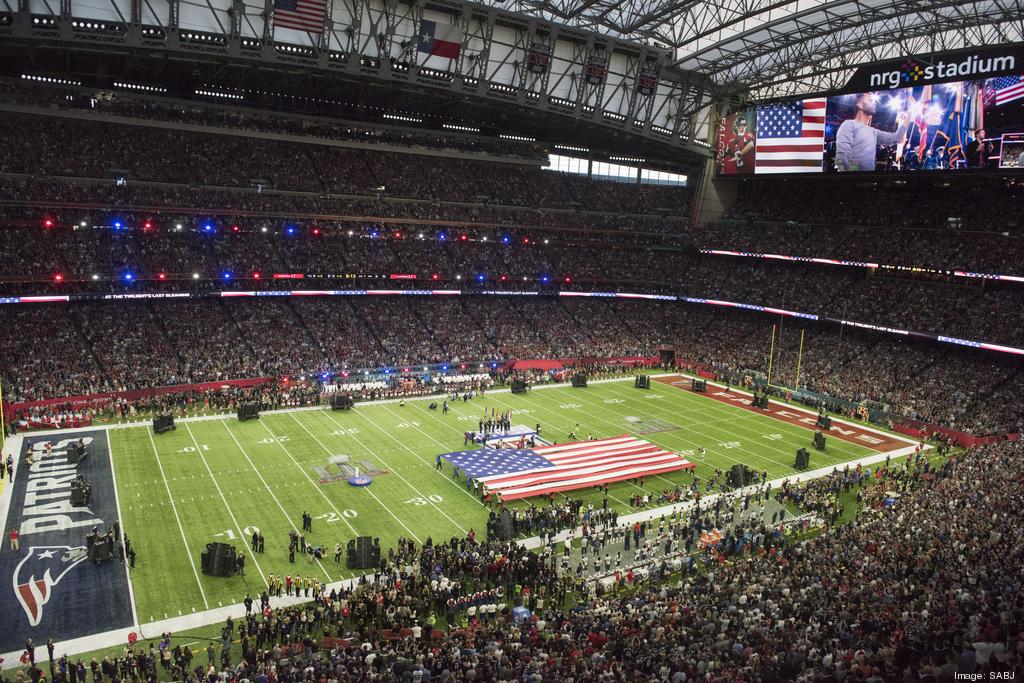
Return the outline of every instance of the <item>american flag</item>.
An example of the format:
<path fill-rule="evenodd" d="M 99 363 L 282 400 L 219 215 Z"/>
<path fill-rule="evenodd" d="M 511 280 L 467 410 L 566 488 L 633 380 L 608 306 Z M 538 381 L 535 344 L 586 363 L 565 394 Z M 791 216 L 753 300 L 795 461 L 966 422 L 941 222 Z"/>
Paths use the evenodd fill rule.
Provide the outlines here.
<path fill-rule="evenodd" d="M 654 444 L 626 435 L 613 438 L 540 447 L 532 449 L 485 449 L 448 453 L 440 456 L 459 468 L 465 475 L 482 483 L 487 491 L 498 493 L 502 500 L 512 500 L 556 492 L 566 491 L 643 476 L 664 473 L 696 467 L 683 458 Z"/>
<path fill-rule="evenodd" d="M 822 170 L 826 103 L 826 98 L 815 98 L 801 101 L 760 106 L 757 112 L 756 161 L 755 174 L 818 172 Z"/>
<path fill-rule="evenodd" d="M 992 84 L 995 90 L 995 104 L 998 106 L 1024 97 L 1024 82 L 1020 76 L 1003 76 L 992 79 Z"/>
<path fill-rule="evenodd" d="M 319 33 L 323 32 L 326 9 L 326 0 L 274 0 L 274 28 L 285 28 L 314 33 Z"/>

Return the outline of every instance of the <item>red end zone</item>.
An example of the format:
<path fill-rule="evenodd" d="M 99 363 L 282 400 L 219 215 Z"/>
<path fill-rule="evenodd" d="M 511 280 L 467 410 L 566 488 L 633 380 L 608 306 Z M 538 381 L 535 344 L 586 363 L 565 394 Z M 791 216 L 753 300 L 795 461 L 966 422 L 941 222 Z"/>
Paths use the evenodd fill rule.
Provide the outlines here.
<path fill-rule="evenodd" d="M 708 382 L 707 391 L 702 396 L 758 414 L 768 416 L 783 422 L 816 431 L 816 415 L 809 411 L 773 401 L 769 401 L 769 410 L 752 408 L 750 393 L 731 388 L 727 390 L 723 387 Z M 916 443 L 912 441 L 901 439 L 886 433 L 867 429 L 856 424 L 843 422 L 833 418 L 831 429 L 827 432 L 827 436 L 843 440 L 880 452 L 887 452 Z M 654 381 L 690 392 L 691 378 L 679 375 L 653 377 Z"/>

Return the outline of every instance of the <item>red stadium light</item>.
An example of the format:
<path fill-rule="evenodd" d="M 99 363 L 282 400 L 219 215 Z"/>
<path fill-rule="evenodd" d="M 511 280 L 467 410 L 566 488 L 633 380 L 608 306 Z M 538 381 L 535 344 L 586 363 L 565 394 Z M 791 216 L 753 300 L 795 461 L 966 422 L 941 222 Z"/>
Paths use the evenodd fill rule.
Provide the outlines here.
<path fill-rule="evenodd" d="M 466 364 L 465 363 L 461 363 L 463 364 L 460 364 L 460 369 L 464 369 L 466 368 Z"/>
<path fill-rule="evenodd" d="M 254 278 L 252 279 L 260 279 L 261 275 L 259 272 L 254 272 L 252 277 Z"/>
<path fill-rule="evenodd" d="M 440 279 L 440 277 L 438 273 L 434 273 L 431 277 L 432 280 L 436 281 Z"/>
<path fill-rule="evenodd" d="M 468 236 L 466 234 L 462 234 L 460 237 L 461 242 L 462 241 L 466 241 L 468 240 Z"/>
<path fill-rule="evenodd" d="M 407 373 L 411 370 L 408 368 L 403 368 L 403 372 L 406 373 Z"/>
<path fill-rule="evenodd" d="M 570 283 L 571 281 L 570 277 L 566 277 L 565 279 L 565 283 Z"/>
<path fill-rule="evenodd" d="M 232 227 L 232 231 L 238 233 L 236 232 L 240 232 L 240 227 L 237 225 L 233 225 Z"/>
<path fill-rule="evenodd" d="M 402 235 L 401 232 L 397 231 L 394 233 L 394 237 L 397 239 L 401 239 Z"/>
<path fill-rule="evenodd" d="M 43 225 L 45 228 L 49 228 L 53 227 L 54 223 L 54 221 L 50 218 L 48 217 L 43 220 Z"/>
<path fill-rule="evenodd" d="M 508 279 L 506 275 L 503 275 L 499 277 L 502 282 L 508 281 L 506 280 Z"/>
<path fill-rule="evenodd" d="M 347 372 L 343 372 L 342 375 L 343 377 L 347 378 L 349 375 L 349 373 Z"/>
<path fill-rule="evenodd" d="M 57 282 L 62 282 L 64 278 L 63 279 L 63 275 L 59 273 L 54 275 L 54 280 Z"/>
<path fill-rule="evenodd" d="M 530 242 L 529 238 L 523 238 L 523 244 L 527 244 L 527 246 Z"/>
<path fill-rule="evenodd" d="M 166 274 L 162 272 L 158 273 L 158 279 L 161 280 L 165 280 L 166 278 Z"/>
<path fill-rule="evenodd" d="M 319 236 L 320 234 L 320 230 L 318 227 L 314 227 L 312 230 L 312 234 L 315 236 Z"/>
<path fill-rule="evenodd" d="M 150 230 L 152 227 L 152 223 L 149 221 L 145 221 L 142 227 L 146 230 Z"/>

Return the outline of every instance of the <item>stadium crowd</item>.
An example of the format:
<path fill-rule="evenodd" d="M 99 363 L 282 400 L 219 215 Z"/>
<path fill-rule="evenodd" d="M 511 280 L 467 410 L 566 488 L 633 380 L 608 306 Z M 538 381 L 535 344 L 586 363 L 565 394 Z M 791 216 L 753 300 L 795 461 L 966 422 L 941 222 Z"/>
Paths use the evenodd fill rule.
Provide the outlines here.
<path fill-rule="evenodd" d="M 166 677 L 174 680 L 333 681 L 670 681 L 835 681 L 845 683 L 921 680 L 952 681 L 970 675 L 1007 677 L 1024 666 L 1024 587 L 1018 567 L 1024 559 L 1015 512 L 1024 502 L 1024 457 L 1019 443 L 1003 443 L 955 453 L 937 467 L 921 456 L 882 467 L 871 477 L 850 478 L 863 508 L 852 521 L 811 536 L 764 533 L 735 544 L 708 543 L 678 568 L 663 557 L 648 572 L 617 570 L 611 582 L 576 577 L 560 568 L 558 551 L 539 555 L 516 546 L 467 538 L 423 545 L 403 542 L 382 561 L 381 570 L 349 589 L 324 591 L 311 603 L 275 608 L 269 590 L 241 621 L 227 623 L 219 649 L 211 642 L 205 661 L 166 633 L 155 648 L 127 647 L 123 656 L 88 663 L 61 656 L 52 661 L 53 681 L 97 681 Z M 700 538 L 700 515 L 689 515 L 683 535 Z M 29 670 L 33 681 L 45 676 L 41 657 Z"/>

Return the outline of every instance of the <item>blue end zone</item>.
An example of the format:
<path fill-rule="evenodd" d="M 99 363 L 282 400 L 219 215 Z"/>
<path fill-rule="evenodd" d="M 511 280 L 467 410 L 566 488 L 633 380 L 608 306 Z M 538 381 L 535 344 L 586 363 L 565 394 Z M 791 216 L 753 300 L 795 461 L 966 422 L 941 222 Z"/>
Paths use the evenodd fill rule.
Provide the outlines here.
<path fill-rule="evenodd" d="M 105 531 L 117 518 L 114 482 L 105 430 L 30 437 L 25 438 L 17 471 L 0 560 L 0 653 L 22 649 L 28 637 L 41 646 L 50 638 L 59 641 L 113 629 L 130 627 L 133 623 L 128 578 L 119 558 L 97 565 L 87 561 L 85 553 L 85 538 L 94 525 Z M 91 502 L 86 508 L 70 506 L 70 483 L 79 473 L 92 483 Z M 87 456 L 76 465 L 68 462 L 66 447 L 81 437 L 87 445 Z M 19 530 L 20 550 L 11 551 L 8 536 L 12 527 Z M 31 449 L 35 463 L 29 468 L 25 459 Z M 48 456 L 44 447 L 48 441 L 54 445 Z"/>

